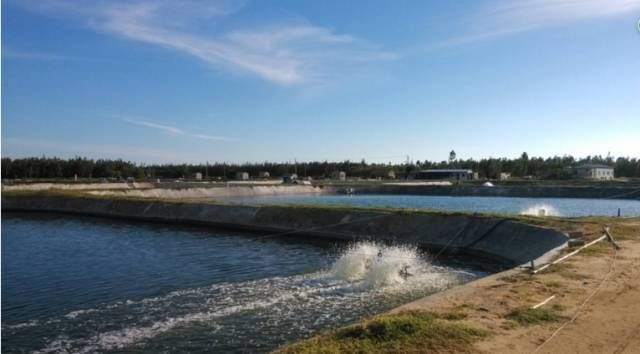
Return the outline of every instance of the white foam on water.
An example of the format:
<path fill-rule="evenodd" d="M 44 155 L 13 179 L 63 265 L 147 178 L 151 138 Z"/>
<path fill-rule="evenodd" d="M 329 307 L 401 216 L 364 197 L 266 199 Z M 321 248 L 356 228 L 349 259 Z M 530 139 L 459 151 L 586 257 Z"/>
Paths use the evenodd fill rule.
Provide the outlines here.
<path fill-rule="evenodd" d="M 332 273 L 336 278 L 351 281 L 361 279 L 371 265 L 376 259 L 381 249 L 376 243 L 370 242 L 363 242 L 349 246 L 343 253 L 334 263 L 331 269 Z"/>
<path fill-rule="evenodd" d="M 425 271 L 428 266 L 425 260 L 420 258 L 417 248 L 405 246 L 397 246 L 393 247 L 385 247 L 380 250 L 379 256 L 373 263 L 365 275 L 364 280 L 365 285 L 372 288 L 403 284 L 408 281 L 411 274 Z"/>
<path fill-rule="evenodd" d="M 267 336 L 293 328 L 302 335 L 309 335 L 322 328 L 343 323 L 342 318 L 354 320 L 349 313 L 363 314 L 380 308 L 400 295 L 409 300 L 443 289 L 475 275 L 433 265 L 413 246 L 387 246 L 373 242 L 360 242 L 351 245 L 344 250 L 329 269 L 311 273 L 284 277 L 275 277 L 235 283 L 218 283 L 210 286 L 173 291 L 165 295 L 134 300 L 124 300 L 93 309 L 76 310 L 64 316 L 59 338 L 49 342 L 38 353 L 68 352 L 81 353 L 99 352 L 134 347 L 171 330 L 202 324 L 227 340 L 233 340 L 243 343 L 255 336 Z M 251 330 L 247 332 L 246 321 L 251 321 Z M 249 337 L 237 339 L 238 332 Z M 87 335 L 78 335 L 79 329 Z M 72 339 L 67 333 L 76 333 Z"/>
<path fill-rule="evenodd" d="M 37 326 L 41 324 L 41 321 L 37 320 L 31 320 L 29 321 L 20 323 L 12 325 L 3 325 L 2 328 L 4 330 L 9 330 L 25 328 Z"/>
<path fill-rule="evenodd" d="M 520 211 L 519 215 L 526 215 L 539 216 L 540 214 L 540 210 L 544 210 L 544 215 L 547 216 L 562 216 L 562 215 L 557 209 L 550 205 L 546 204 L 536 204 Z"/>
<path fill-rule="evenodd" d="M 79 339 L 73 340 L 67 339 L 63 336 L 53 341 L 46 347 L 35 353 L 51 353 L 66 352 L 70 351 L 76 353 L 90 353 L 98 351 L 105 351 L 124 348 L 146 339 L 149 339 L 178 327 L 200 322 L 209 322 L 219 318 L 229 316 L 241 312 L 254 310 L 270 306 L 276 303 L 289 300 L 291 296 L 283 296 L 267 301 L 260 300 L 241 305 L 232 306 L 215 311 L 191 313 L 183 316 L 175 317 L 169 317 L 147 326 L 136 326 L 125 328 L 121 330 L 115 330 L 102 333 L 87 339 Z"/>
<path fill-rule="evenodd" d="M 96 309 L 90 308 L 89 309 L 85 309 L 77 310 L 70 312 L 65 315 L 65 318 L 70 319 L 74 319 L 78 317 L 79 316 L 91 313 L 97 312 L 100 310 Z"/>
<path fill-rule="evenodd" d="M 435 270 L 428 260 L 419 251 L 416 246 L 408 246 L 402 245 L 388 246 L 374 242 L 359 242 L 347 248 L 333 265 L 330 272 L 335 278 L 345 280 L 368 289 L 387 290 L 396 289 L 404 284 L 416 283 L 422 285 L 428 285 L 433 279 L 428 280 L 423 277 L 427 274 L 432 274 Z"/>

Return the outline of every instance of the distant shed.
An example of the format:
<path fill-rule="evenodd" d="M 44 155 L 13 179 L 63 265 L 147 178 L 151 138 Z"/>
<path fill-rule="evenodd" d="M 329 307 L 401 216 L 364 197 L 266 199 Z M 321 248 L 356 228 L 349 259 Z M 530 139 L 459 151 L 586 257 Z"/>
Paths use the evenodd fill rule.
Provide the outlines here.
<path fill-rule="evenodd" d="M 248 172 L 237 172 L 236 175 L 236 180 L 243 180 L 241 181 L 247 180 L 249 179 L 249 175 Z"/>
<path fill-rule="evenodd" d="M 472 170 L 464 169 L 426 169 L 424 170 L 420 170 L 415 174 L 414 179 L 431 180 L 453 179 L 456 180 L 469 180 L 474 178 L 474 174 Z"/>
<path fill-rule="evenodd" d="M 293 173 L 294 174 L 287 174 L 283 176 L 283 182 L 281 183 L 288 184 L 298 184 L 298 178 L 297 174 Z"/>
<path fill-rule="evenodd" d="M 343 171 L 334 171 L 331 176 L 332 178 L 340 181 L 346 181 L 346 173 Z"/>

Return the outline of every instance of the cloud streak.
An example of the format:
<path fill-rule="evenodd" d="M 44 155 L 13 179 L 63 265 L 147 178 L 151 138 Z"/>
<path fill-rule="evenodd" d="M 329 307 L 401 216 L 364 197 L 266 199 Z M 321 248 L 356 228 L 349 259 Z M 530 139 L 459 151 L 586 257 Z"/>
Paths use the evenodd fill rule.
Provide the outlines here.
<path fill-rule="evenodd" d="M 124 122 L 135 125 L 154 129 L 162 131 L 171 135 L 180 135 L 197 138 L 199 139 L 213 141 L 231 141 L 236 140 L 229 137 L 221 136 L 217 136 L 195 133 L 191 133 L 177 127 L 164 124 L 161 124 L 144 120 L 133 119 L 128 117 L 115 116 L 114 117 L 119 118 Z"/>
<path fill-rule="evenodd" d="M 615 16 L 640 10 L 640 0 L 521 0 L 516 2 L 512 1 L 506 1 L 486 11 L 488 17 L 493 18 L 498 26 L 514 29 L 521 28 L 525 30 L 535 28 L 561 24 L 575 21 Z"/>
<path fill-rule="evenodd" d="M 395 55 L 363 40 L 347 35 L 335 33 L 329 29 L 301 22 L 213 33 L 207 33 L 204 24 L 216 23 L 233 14 L 242 7 L 242 3 L 215 1 L 160 1 L 149 2 L 137 0 L 120 2 L 102 1 L 88 3 L 65 0 L 43 0 L 25 5 L 30 9 L 51 15 L 70 17 L 99 32 L 131 40 L 155 45 L 174 50 L 196 58 L 221 70 L 250 74 L 271 82 L 286 85 L 321 79 L 330 73 L 355 69 L 364 63 L 394 59 Z"/>
<path fill-rule="evenodd" d="M 158 129 L 164 131 L 173 135 L 179 135 L 184 134 L 184 131 L 178 128 L 172 126 L 164 125 L 146 121 L 129 119 L 130 118 L 122 118 L 122 121 L 136 125 Z"/>
<path fill-rule="evenodd" d="M 599 19 L 604 19 L 640 11 L 640 0 L 525 0 L 513 1 L 509 0 L 496 3 L 491 1 L 490 6 L 482 8 L 474 14 L 462 18 L 466 29 L 463 34 L 434 43 L 430 48 L 432 49 L 494 39 L 549 27 L 558 26 L 574 22 Z"/>

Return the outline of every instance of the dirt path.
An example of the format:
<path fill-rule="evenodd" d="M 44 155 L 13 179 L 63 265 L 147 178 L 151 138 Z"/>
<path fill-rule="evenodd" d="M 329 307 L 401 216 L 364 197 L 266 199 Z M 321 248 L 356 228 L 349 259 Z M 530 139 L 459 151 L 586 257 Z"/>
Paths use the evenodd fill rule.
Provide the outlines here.
<path fill-rule="evenodd" d="M 607 221 L 622 248 L 616 252 L 608 241 L 601 242 L 547 271 L 531 276 L 528 272 L 512 271 L 495 275 L 409 304 L 399 308 L 395 312 L 413 309 L 441 312 L 456 311 L 464 313 L 469 324 L 489 330 L 491 335 L 474 345 L 477 352 L 494 353 L 556 353 L 640 353 L 640 223 L 639 219 Z M 529 313 L 530 307 L 553 295 L 554 299 L 533 314 L 557 316 L 550 319 L 517 319 L 513 314 L 518 311 Z M 589 240 L 601 235 L 601 220 L 578 225 Z M 558 227 L 576 230 L 576 224 L 566 224 Z M 562 329 L 554 334 L 563 325 Z"/>
<path fill-rule="evenodd" d="M 610 279 L 606 281 L 601 289 L 584 307 L 575 321 L 568 325 L 551 340 L 541 348 L 540 353 L 578 352 L 583 353 L 640 353 L 640 277 L 638 273 L 640 269 L 638 258 L 640 251 L 637 243 L 633 244 L 625 242 L 625 249 L 621 250 L 616 258 L 615 267 Z"/>

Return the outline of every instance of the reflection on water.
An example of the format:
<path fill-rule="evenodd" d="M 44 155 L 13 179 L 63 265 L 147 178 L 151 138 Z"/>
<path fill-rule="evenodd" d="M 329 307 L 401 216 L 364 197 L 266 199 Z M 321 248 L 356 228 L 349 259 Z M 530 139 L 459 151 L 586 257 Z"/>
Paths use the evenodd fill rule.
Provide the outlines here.
<path fill-rule="evenodd" d="M 327 243 L 303 243 L 279 239 L 260 239 L 250 235 L 199 229 L 117 222 L 91 218 L 68 218 L 13 214 L 2 216 L 2 347 L 7 352 L 77 352 L 134 351 L 138 352 L 181 351 L 254 352 L 267 351 L 284 342 L 310 335 L 324 329 L 353 321 L 364 315 L 377 313 L 422 296 L 483 275 L 481 271 L 435 260 L 409 246 L 387 246 L 371 243 L 335 246 Z"/>
<path fill-rule="evenodd" d="M 538 215 L 540 209 L 545 209 L 545 215 L 560 216 L 616 216 L 619 208 L 622 216 L 640 216 L 640 201 L 634 200 L 594 199 L 560 198 L 527 198 L 505 197 L 482 197 L 462 196 L 458 197 L 444 196 L 410 195 L 289 195 L 225 198 L 231 203 L 298 204 L 337 205 L 368 207 L 422 208 L 452 211 L 509 214 L 519 214 Z"/>

